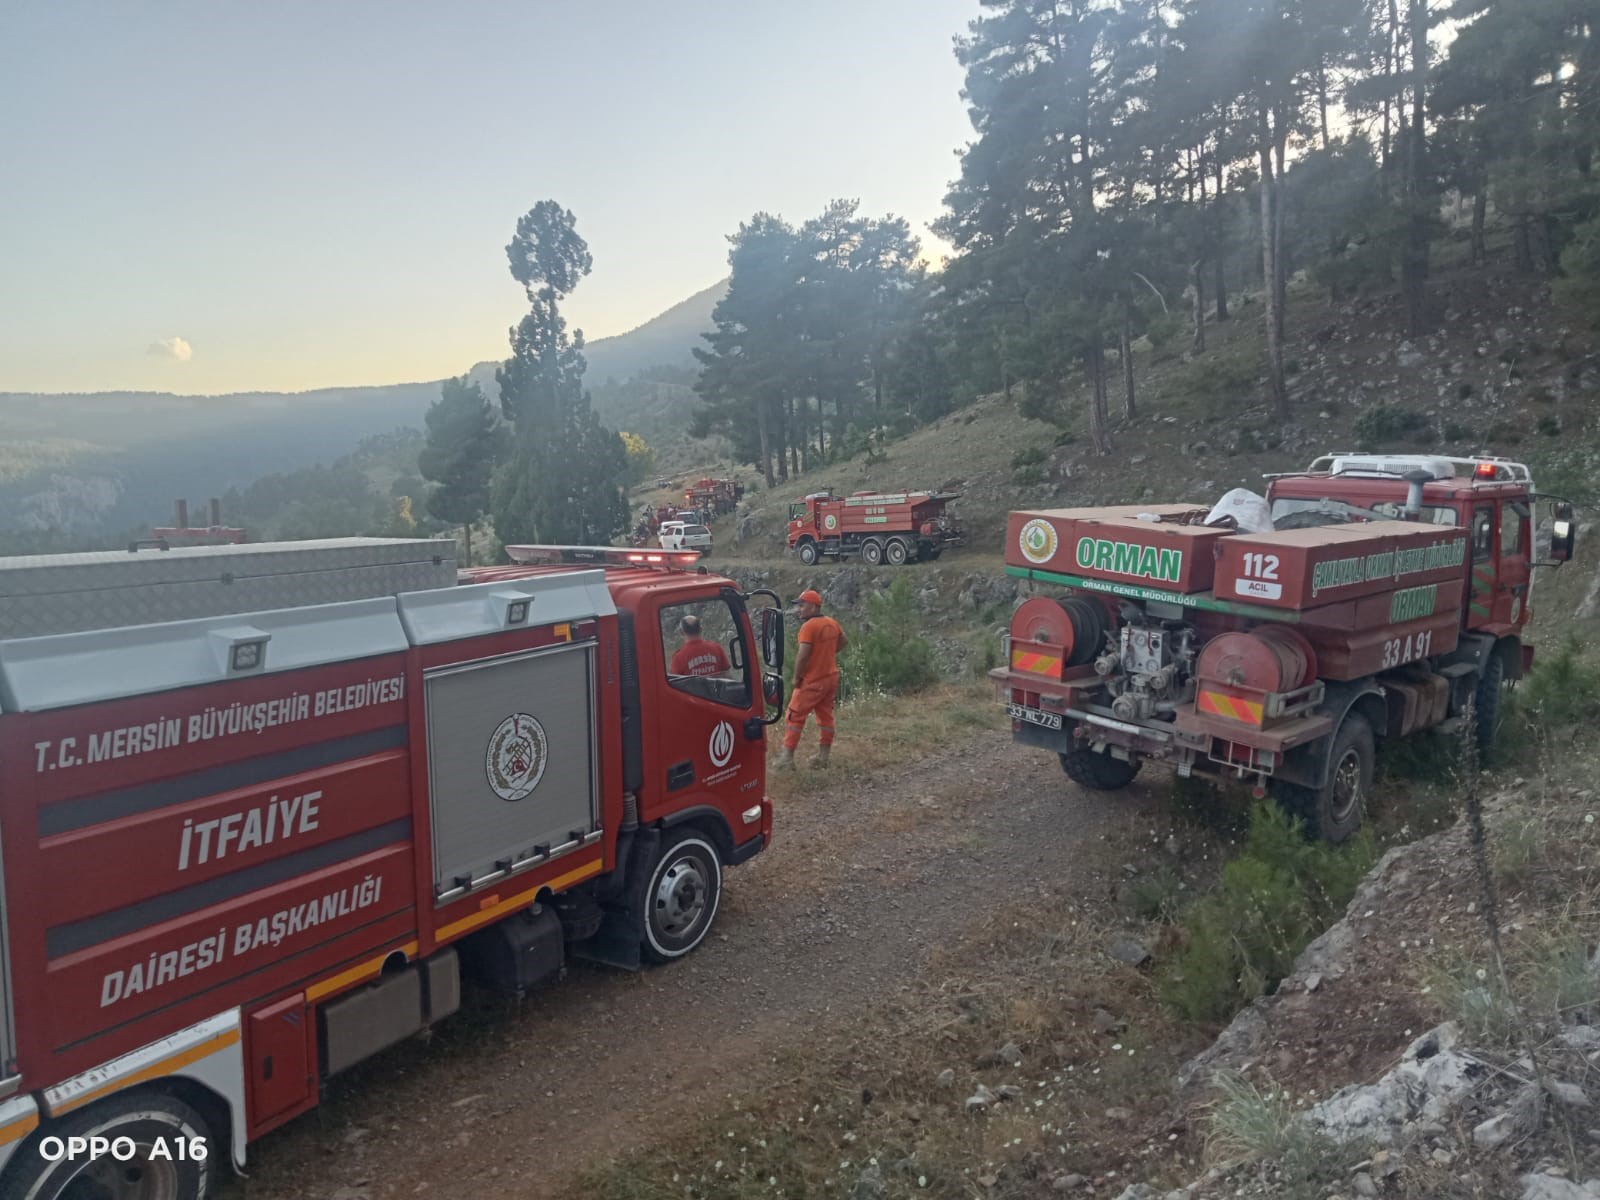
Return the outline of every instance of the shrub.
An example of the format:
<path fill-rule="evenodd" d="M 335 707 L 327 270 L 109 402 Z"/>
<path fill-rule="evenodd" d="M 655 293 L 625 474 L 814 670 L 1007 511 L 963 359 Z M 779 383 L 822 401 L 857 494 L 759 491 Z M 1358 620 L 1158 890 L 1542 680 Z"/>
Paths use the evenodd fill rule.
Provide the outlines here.
<path fill-rule="evenodd" d="M 1561 433 L 1561 425 L 1558 418 L 1550 414 L 1543 414 L 1536 423 L 1536 431 L 1543 436 L 1552 437 L 1558 437 Z"/>
<path fill-rule="evenodd" d="M 1183 889 L 1183 883 L 1176 873 L 1164 866 L 1152 874 L 1142 876 L 1129 885 L 1126 896 L 1127 903 L 1134 915 L 1144 920 L 1172 922 L 1177 915 L 1179 897 Z"/>
<path fill-rule="evenodd" d="M 1457 388 L 1457 395 L 1459 400 L 1468 400 L 1472 398 L 1475 393 L 1475 387 L 1470 381 L 1462 381 Z"/>
<path fill-rule="evenodd" d="M 1454 421 L 1445 423 L 1443 433 L 1445 441 L 1463 447 L 1472 440 L 1472 431 L 1467 427 Z"/>
<path fill-rule="evenodd" d="M 908 574 L 898 574 L 888 589 L 866 599 L 866 629 L 853 637 L 841 658 L 841 691 L 847 696 L 860 693 L 897 693 L 913 691 L 934 683 L 939 678 L 933 644 L 921 633 L 922 621 L 915 602 Z"/>
<path fill-rule="evenodd" d="M 1184 315 L 1178 312 L 1169 311 L 1156 315 L 1150 319 L 1146 334 L 1154 356 L 1158 361 L 1165 360 L 1173 356 L 1176 352 L 1180 343 L 1180 336 L 1189 325 Z"/>
<path fill-rule="evenodd" d="M 1218 352 L 1200 357 L 1176 374 L 1171 385 L 1174 394 L 1181 400 L 1188 400 L 1207 415 L 1216 417 L 1228 415 L 1259 400 L 1260 364 L 1255 350 L 1228 353 Z"/>
<path fill-rule="evenodd" d="M 1046 479 L 1041 465 L 1031 464 L 1014 470 L 1012 474 L 1012 480 L 1015 485 L 1024 487 L 1041 485 Z"/>
<path fill-rule="evenodd" d="M 1363 446 L 1376 450 L 1384 444 L 1399 441 L 1416 440 L 1429 432 L 1429 421 L 1425 414 L 1400 405 L 1378 405 L 1361 413 L 1354 423 L 1354 433 Z"/>
<path fill-rule="evenodd" d="M 1032 465 L 1042 464 L 1048 460 L 1048 452 L 1039 446 L 1031 446 L 1018 451 L 1012 456 L 1010 465 L 1014 470 Z"/>
<path fill-rule="evenodd" d="M 1438 1001 L 1448 1017 L 1458 1023 L 1469 1040 L 1476 1046 L 1506 1045 L 1516 1036 L 1523 1019 L 1521 1011 L 1498 971 L 1490 965 L 1456 954 L 1443 957 L 1428 965 L 1423 974 L 1426 988 Z"/>
<path fill-rule="evenodd" d="M 1600 978 L 1590 965 L 1588 937 L 1583 929 L 1563 921 L 1529 935 L 1518 949 L 1518 956 L 1522 961 L 1521 979 L 1530 1005 L 1537 1014 L 1569 1021 L 1575 1016 L 1592 1020 L 1600 1006 Z"/>
<path fill-rule="evenodd" d="M 1291 1200 L 1321 1197 L 1329 1193 L 1328 1181 L 1346 1174 L 1355 1154 L 1305 1123 L 1291 1096 L 1268 1080 L 1264 1089 L 1236 1072 L 1219 1072 L 1212 1081 L 1219 1096 L 1210 1113 L 1210 1147 L 1214 1155 L 1226 1162 L 1264 1160 L 1276 1165 L 1275 1193 Z"/>
<path fill-rule="evenodd" d="M 1555 653 L 1537 660 L 1530 675 L 1517 693 L 1517 709 L 1526 716 L 1529 724 L 1546 731 L 1571 727 L 1600 720 L 1600 668 L 1582 657 L 1577 640 L 1570 640 Z"/>
<path fill-rule="evenodd" d="M 1523 431 L 1517 423 L 1509 421 L 1501 421 L 1491 426 L 1487 433 L 1487 441 L 1491 444 L 1501 444 L 1512 445 L 1520 443 L 1523 439 Z"/>
<path fill-rule="evenodd" d="M 1270 992 L 1289 971 L 1301 949 L 1339 916 L 1373 858 L 1370 841 L 1362 840 L 1340 848 L 1306 840 L 1301 825 L 1274 805 L 1262 803 L 1253 806 L 1243 852 L 1224 868 L 1219 889 L 1192 905 L 1182 920 L 1187 943 L 1160 985 L 1164 999 L 1188 1020 L 1220 1024 L 1256 997 Z"/>

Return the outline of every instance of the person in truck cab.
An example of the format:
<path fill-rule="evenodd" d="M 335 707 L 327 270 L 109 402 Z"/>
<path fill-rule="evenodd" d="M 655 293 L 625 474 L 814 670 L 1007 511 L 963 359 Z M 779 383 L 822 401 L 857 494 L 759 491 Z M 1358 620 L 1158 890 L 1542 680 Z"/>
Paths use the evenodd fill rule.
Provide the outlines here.
<path fill-rule="evenodd" d="M 680 622 L 680 630 L 685 640 L 672 657 L 669 667 L 670 674 L 680 676 L 714 676 L 730 670 L 729 660 L 723 648 L 715 642 L 704 638 L 699 617 L 687 613 Z"/>
<path fill-rule="evenodd" d="M 822 614 L 822 598 L 818 592 L 808 589 L 799 596 L 798 607 L 802 623 L 799 633 L 792 696 L 787 714 L 783 756 L 779 767 L 793 768 L 795 755 L 809 714 L 815 711 L 819 732 L 819 751 L 812 765 L 827 767 L 835 734 L 834 706 L 838 685 L 837 654 L 847 647 L 847 639 L 838 621 Z"/>

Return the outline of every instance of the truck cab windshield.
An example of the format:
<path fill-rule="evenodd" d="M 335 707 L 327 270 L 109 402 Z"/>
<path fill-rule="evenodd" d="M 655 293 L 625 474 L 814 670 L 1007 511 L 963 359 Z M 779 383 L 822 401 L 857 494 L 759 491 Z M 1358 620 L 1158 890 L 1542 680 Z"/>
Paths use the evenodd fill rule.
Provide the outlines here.
<path fill-rule="evenodd" d="M 726 600 L 713 599 L 662 607 L 660 614 L 660 631 L 668 681 L 674 689 L 738 709 L 747 709 L 751 702 L 750 659 L 736 615 Z"/>
<path fill-rule="evenodd" d="M 1336 513 L 1338 509 L 1337 501 L 1330 506 L 1321 499 L 1305 499 L 1289 497 L 1280 497 L 1273 500 L 1271 506 L 1271 517 L 1276 528 L 1294 528 L 1299 522 L 1285 523 L 1288 519 L 1306 514 L 1319 514 L 1330 508 Z M 1423 505 L 1419 518 L 1421 522 L 1443 526 L 1454 526 L 1458 523 L 1455 508 L 1431 505 Z M 1354 505 L 1396 520 L 1403 520 L 1404 501 L 1381 501 L 1375 503 Z"/>

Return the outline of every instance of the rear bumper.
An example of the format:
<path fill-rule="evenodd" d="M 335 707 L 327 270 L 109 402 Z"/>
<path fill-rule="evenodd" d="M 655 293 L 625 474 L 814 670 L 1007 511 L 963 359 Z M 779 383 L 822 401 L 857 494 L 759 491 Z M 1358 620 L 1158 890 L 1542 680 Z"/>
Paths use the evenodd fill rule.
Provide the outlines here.
<path fill-rule="evenodd" d="M 1196 712 L 1193 703 L 1181 704 L 1171 720 L 1121 720 L 1101 710 L 1104 706 L 1092 703 L 1093 684 L 1083 687 L 1001 667 L 990 672 L 990 677 L 1003 691 L 1006 700 L 1062 718 L 1059 730 L 1013 718 L 1013 742 L 1059 754 L 1081 749 L 1107 751 L 1118 757 L 1138 757 L 1166 763 L 1186 775 L 1192 772 L 1264 779 L 1281 772 L 1290 753 L 1329 735 L 1333 722 L 1328 716 L 1315 712 L 1260 728 Z"/>

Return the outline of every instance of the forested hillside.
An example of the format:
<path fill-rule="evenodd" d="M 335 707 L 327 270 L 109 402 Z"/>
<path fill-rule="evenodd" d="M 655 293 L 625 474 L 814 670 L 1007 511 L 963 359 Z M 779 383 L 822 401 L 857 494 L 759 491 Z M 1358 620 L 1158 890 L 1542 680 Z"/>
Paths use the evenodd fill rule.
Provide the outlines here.
<path fill-rule="evenodd" d="M 1600 193 L 1592 165 L 1600 124 L 1600 63 L 1590 5 L 1572 0 L 988 0 L 957 46 L 974 133 L 936 229 L 957 251 L 939 272 L 923 272 L 904 222 L 862 217 L 848 200 L 799 225 L 758 212 L 732 236 L 730 291 L 716 307 L 717 332 L 703 358 L 701 428 L 723 431 L 770 482 L 864 452 L 983 393 L 1003 393 L 1021 413 L 1082 436 L 1100 457 L 1128 453 L 1112 424 L 1141 428 L 1138 358 L 1187 350 L 1202 364 L 1192 384 L 1246 411 L 1264 402 L 1273 428 L 1315 418 L 1294 395 L 1312 354 L 1290 338 L 1287 313 L 1292 282 L 1314 303 L 1376 302 L 1386 323 L 1417 340 L 1449 323 L 1452 298 L 1431 279 L 1440 256 L 1485 270 L 1498 250 L 1518 280 L 1550 284 L 1578 341 L 1600 313 Z M 1218 323 L 1247 320 L 1258 337 L 1221 360 L 1204 353 Z"/>

